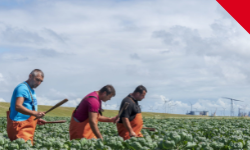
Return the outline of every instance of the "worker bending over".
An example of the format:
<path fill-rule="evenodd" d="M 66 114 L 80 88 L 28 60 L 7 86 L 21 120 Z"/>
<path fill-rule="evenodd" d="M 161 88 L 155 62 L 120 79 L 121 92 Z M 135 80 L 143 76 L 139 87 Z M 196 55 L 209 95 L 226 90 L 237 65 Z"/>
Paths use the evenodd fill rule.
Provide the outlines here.
<path fill-rule="evenodd" d="M 109 117 L 102 116 L 102 106 L 101 108 L 102 101 L 105 102 L 109 100 L 113 97 L 115 96 L 115 90 L 113 86 L 111 85 L 106 85 L 98 91 L 95 91 L 91 93 L 84 97 L 78 106 L 77 106 L 72 115 L 69 128 L 70 140 L 75 139 L 88 138 L 86 139 L 98 138 L 103 139 L 98 127 L 98 121 L 103 122 L 111 122 L 115 123 L 119 121 L 119 117 L 118 116 L 111 118 L 107 118 Z"/>
<path fill-rule="evenodd" d="M 44 74 L 41 70 L 37 69 L 35 69 L 29 74 L 29 78 L 27 81 L 20 84 L 16 87 L 13 93 L 10 105 L 10 109 L 7 113 L 7 130 L 8 136 L 11 141 L 15 140 L 19 138 L 23 138 L 26 141 L 30 139 L 33 145 L 33 139 L 36 126 L 36 124 L 42 125 L 45 124 L 45 121 L 41 119 L 33 120 L 36 118 L 40 118 L 44 116 L 44 112 L 38 112 L 37 105 L 37 101 L 36 94 L 34 90 L 34 88 L 36 88 L 43 82 Z"/>
<path fill-rule="evenodd" d="M 130 94 L 122 100 L 120 108 L 120 112 L 123 107 L 125 103 L 129 103 L 127 109 L 123 110 L 122 114 L 121 114 L 119 122 L 118 121 L 117 126 L 118 134 L 125 140 L 129 139 L 131 137 L 143 137 L 142 133 L 141 135 L 141 130 L 143 126 L 143 122 L 142 118 L 140 104 L 139 106 L 138 101 L 141 101 L 145 96 L 147 92 L 147 90 L 144 86 L 140 85 L 141 86 L 138 86 L 132 94 Z"/>

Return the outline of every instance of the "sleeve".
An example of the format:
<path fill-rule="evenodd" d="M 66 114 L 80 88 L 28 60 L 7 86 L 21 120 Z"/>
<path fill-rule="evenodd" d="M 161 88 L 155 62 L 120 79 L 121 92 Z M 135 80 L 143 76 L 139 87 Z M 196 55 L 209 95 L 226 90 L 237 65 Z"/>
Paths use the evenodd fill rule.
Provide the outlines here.
<path fill-rule="evenodd" d="M 132 112 L 133 104 L 129 102 L 128 108 L 125 110 L 124 109 L 120 117 L 121 118 L 126 117 L 124 118 L 129 118 L 131 116 Z M 122 108 L 124 104 L 123 102 L 121 109 Z M 128 101 L 127 100 L 127 102 L 128 102 Z"/>
<path fill-rule="evenodd" d="M 100 103 L 98 102 L 99 101 L 94 98 L 90 98 L 90 100 L 88 102 L 88 112 L 95 112 L 99 113 Z"/>
<path fill-rule="evenodd" d="M 28 98 L 29 96 L 29 91 L 27 91 L 27 89 L 23 86 L 19 86 L 16 88 L 16 92 L 15 97 L 18 98 L 16 97 L 21 97 Z"/>

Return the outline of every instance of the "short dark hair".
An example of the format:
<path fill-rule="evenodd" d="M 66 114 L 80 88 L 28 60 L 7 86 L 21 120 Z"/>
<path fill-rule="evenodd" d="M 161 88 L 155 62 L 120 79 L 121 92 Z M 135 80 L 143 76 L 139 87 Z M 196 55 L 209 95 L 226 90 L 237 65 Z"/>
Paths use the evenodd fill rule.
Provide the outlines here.
<path fill-rule="evenodd" d="M 113 96 L 113 98 L 116 94 L 116 92 L 113 86 L 111 85 L 107 85 L 103 87 L 98 91 L 101 93 L 106 92 L 107 95 L 112 94 Z"/>
<path fill-rule="evenodd" d="M 143 92 L 143 91 L 147 92 L 147 90 L 143 85 L 139 85 L 134 91 L 133 93 L 139 92 L 141 95 Z"/>
<path fill-rule="evenodd" d="M 37 76 L 37 73 L 40 72 L 42 77 L 44 78 L 44 74 L 42 70 L 38 69 L 35 69 L 30 73 L 33 77 Z"/>

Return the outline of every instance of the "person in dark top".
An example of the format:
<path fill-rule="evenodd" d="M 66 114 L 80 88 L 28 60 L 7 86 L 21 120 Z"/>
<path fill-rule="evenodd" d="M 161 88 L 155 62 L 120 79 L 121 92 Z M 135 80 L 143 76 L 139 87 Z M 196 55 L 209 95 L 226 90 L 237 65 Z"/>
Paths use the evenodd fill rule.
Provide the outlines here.
<path fill-rule="evenodd" d="M 137 87 L 134 92 L 130 94 L 122 100 L 120 108 L 120 111 L 126 102 L 129 103 L 127 109 L 123 110 L 122 114 L 121 114 L 119 122 L 118 121 L 117 126 L 118 134 L 125 140 L 129 139 L 131 137 L 143 137 L 142 133 L 141 135 L 141 130 L 143 126 L 143 122 L 141 112 L 140 106 L 137 101 L 141 101 L 145 96 L 147 92 L 147 89 L 142 85 L 141 85 Z"/>
<path fill-rule="evenodd" d="M 121 118 L 124 117 L 129 119 L 129 121 L 132 121 L 138 113 L 141 113 L 141 109 L 139 104 L 138 103 L 138 102 L 134 97 L 129 94 L 128 96 L 124 98 L 120 107 L 120 111 L 121 109 L 124 105 L 126 102 L 130 104 L 129 105 L 126 110 L 125 109 L 121 115 Z M 124 120 L 120 119 L 119 123 L 123 123 L 123 121 Z"/>

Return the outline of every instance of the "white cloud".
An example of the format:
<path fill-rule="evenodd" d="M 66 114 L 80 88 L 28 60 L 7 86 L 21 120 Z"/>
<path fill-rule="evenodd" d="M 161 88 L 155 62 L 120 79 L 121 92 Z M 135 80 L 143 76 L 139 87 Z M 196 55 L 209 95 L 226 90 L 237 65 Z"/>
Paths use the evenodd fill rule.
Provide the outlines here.
<path fill-rule="evenodd" d="M 76 98 L 78 99 L 70 99 L 68 103 L 67 101 L 67 104 L 63 105 L 66 106 L 74 107 L 78 106 L 82 99 L 80 98 Z"/>
<path fill-rule="evenodd" d="M 57 104 L 59 102 L 63 100 L 64 99 L 57 99 L 53 100 L 45 97 L 37 97 L 38 103 L 38 105 L 46 105 L 53 106 Z M 75 107 L 80 103 L 82 99 L 80 98 L 76 98 L 78 99 L 68 99 L 70 100 L 61 106 L 68 107 Z"/>
<path fill-rule="evenodd" d="M 4 81 L 3 75 L 0 73 L 0 82 L 3 81 Z"/>
<path fill-rule="evenodd" d="M 0 98 L 0 102 L 7 102 L 2 98 Z"/>
<path fill-rule="evenodd" d="M 118 110 L 119 108 L 118 109 L 119 105 L 115 104 L 108 104 L 102 103 L 102 109 L 114 110 Z"/>
<path fill-rule="evenodd" d="M 210 115 L 216 111 L 216 114 L 219 115 L 223 116 L 225 115 L 230 116 L 231 106 L 231 101 L 223 98 L 220 98 L 216 100 L 212 100 L 206 99 L 208 100 L 201 99 L 195 102 L 191 102 L 191 101 L 187 103 L 186 102 L 178 101 L 173 100 L 169 102 L 165 105 L 164 100 L 158 99 L 159 100 L 154 100 L 154 103 L 152 104 L 146 105 L 144 104 L 142 109 L 143 111 L 152 112 L 158 112 L 163 113 L 168 112 L 166 113 L 185 114 L 191 111 L 191 106 L 192 104 L 192 109 L 193 111 L 197 111 L 196 114 L 197 116 L 199 113 L 199 111 L 209 111 L 209 115 Z M 244 109 L 244 112 L 248 114 L 249 111 L 250 113 L 250 110 L 244 102 L 234 102 L 233 107 L 234 105 L 234 115 L 238 115 L 238 108 Z M 143 102 L 144 101 L 140 102 L 143 103 Z"/>
<path fill-rule="evenodd" d="M 160 94 L 171 100 L 177 104 L 171 112 L 178 113 L 185 113 L 189 108 L 190 101 L 199 109 L 218 107 L 230 107 L 218 98 L 225 96 L 245 99 L 246 104 L 248 101 L 250 84 L 249 67 L 249 45 L 249 34 L 215 1 L 187 0 L 160 0 L 117 1 L 113 0 L 103 1 L 99 0 L 95 1 L 52 1 L 46 0 L 42 2 L 37 1 L 31 3 L 24 1 L 22 5 L 0 9 L 0 66 L 1 70 L 0 79 L 0 95 L 8 101 L 16 85 L 26 80 L 32 69 L 39 68 L 43 70 L 45 74 L 44 82 L 36 89 L 37 96 L 41 98 L 39 104 L 52 105 L 65 98 L 71 100 L 64 106 L 76 106 L 84 96 L 93 91 L 98 90 L 106 84 L 113 84 L 117 91 L 117 95 L 108 104 L 105 109 L 116 109 L 123 98 L 134 90 L 137 85 L 142 84 L 146 86 L 149 91 L 145 100 L 140 103 L 145 111 L 151 109 L 153 100 L 154 111 L 161 111 L 163 103 Z"/>

